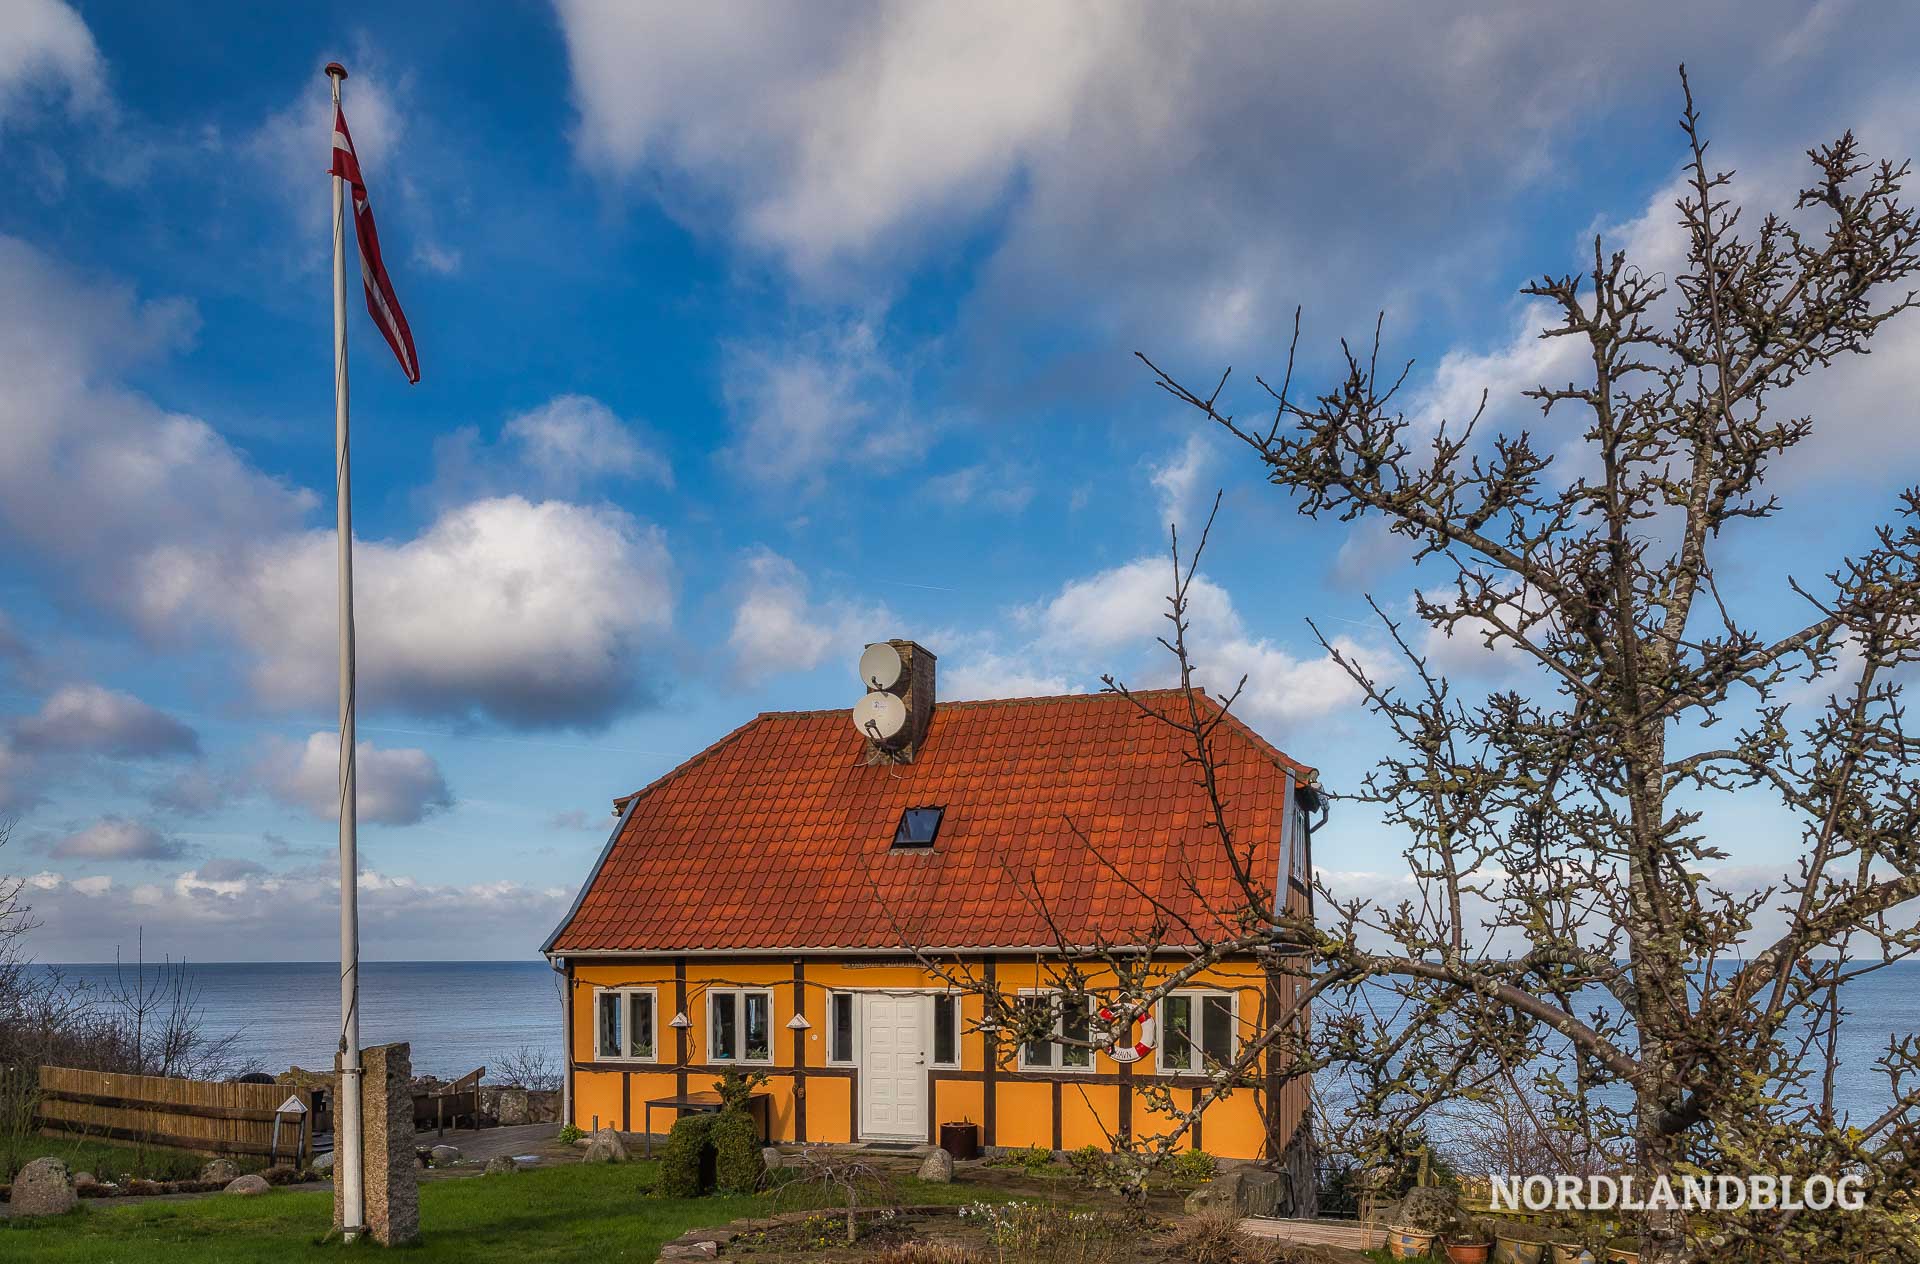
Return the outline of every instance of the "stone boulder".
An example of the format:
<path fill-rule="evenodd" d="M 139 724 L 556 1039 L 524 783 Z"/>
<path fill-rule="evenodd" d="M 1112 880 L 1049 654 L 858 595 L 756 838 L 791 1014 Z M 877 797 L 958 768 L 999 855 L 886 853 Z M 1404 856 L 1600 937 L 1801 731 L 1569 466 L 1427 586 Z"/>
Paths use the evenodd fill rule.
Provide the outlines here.
<path fill-rule="evenodd" d="M 787 1162 L 786 1156 L 775 1146 L 767 1146 L 762 1149 L 761 1154 L 764 1169 L 769 1172 L 781 1169 Z"/>
<path fill-rule="evenodd" d="M 610 1128 L 604 1128 L 589 1137 L 582 1160 L 586 1163 L 605 1163 L 624 1162 L 629 1157 L 626 1148 L 618 1132 Z"/>
<path fill-rule="evenodd" d="M 216 1158 L 204 1165 L 200 1172 L 198 1179 L 203 1182 L 226 1184 L 232 1181 L 241 1174 L 237 1166 L 233 1161 L 223 1158 Z"/>
<path fill-rule="evenodd" d="M 83 1171 L 74 1175 L 74 1184 L 77 1190 L 98 1184 L 97 1179 L 92 1172 Z"/>
<path fill-rule="evenodd" d="M 255 1196 L 268 1193 L 272 1188 L 271 1184 L 262 1176 L 255 1174 L 247 1174 L 236 1178 L 226 1185 L 223 1193 L 241 1196 Z"/>
<path fill-rule="evenodd" d="M 935 1147 L 924 1159 L 917 1174 L 920 1180 L 935 1183 L 952 1183 L 954 1170 L 954 1162 L 951 1154 L 943 1148 Z"/>
<path fill-rule="evenodd" d="M 1279 1173 L 1253 1167 L 1240 1167 L 1220 1174 L 1188 1196 L 1184 1206 L 1191 1215 L 1216 1207 L 1230 1208 L 1239 1216 L 1274 1216 L 1283 1198 L 1282 1182 Z"/>
<path fill-rule="evenodd" d="M 513 1157 L 504 1155 L 497 1155 L 487 1161 L 483 1174 L 488 1176 L 512 1174 L 519 1170 L 518 1165 Z"/>
<path fill-rule="evenodd" d="M 455 1146 L 440 1144 L 432 1147 L 430 1151 L 431 1164 L 436 1167 L 450 1166 L 461 1161 L 461 1151 Z"/>
<path fill-rule="evenodd" d="M 331 1173 L 335 1160 L 335 1151 L 329 1151 L 315 1157 L 310 1166 L 310 1170 L 317 1174 Z"/>
<path fill-rule="evenodd" d="M 58 1215 L 70 1211 L 79 1203 L 68 1165 L 58 1158 L 45 1157 L 29 1162 L 19 1170 L 12 1181 L 9 1206 L 12 1214 L 18 1216 Z"/>

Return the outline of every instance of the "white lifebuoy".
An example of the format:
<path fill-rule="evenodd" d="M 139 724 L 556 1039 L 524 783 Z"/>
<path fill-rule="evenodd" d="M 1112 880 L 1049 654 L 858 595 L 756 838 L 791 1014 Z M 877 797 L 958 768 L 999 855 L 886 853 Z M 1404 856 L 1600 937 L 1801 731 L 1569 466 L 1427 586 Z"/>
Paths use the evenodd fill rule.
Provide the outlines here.
<path fill-rule="evenodd" d="M 1154 1020 L 1149 1017 L 1140 1020 L 1140 1036 L 1132 1045 L 1122 1045 L 1116 1040 L 1108 1050 L 1109 1055 L 1116 1063 L 1134 1063 L 1152 1052 L 1156 1033 Z M 1098 1012 L 1099 1019 L 1111 1024 L 1117 1016 L 1104 1006 Z"/>

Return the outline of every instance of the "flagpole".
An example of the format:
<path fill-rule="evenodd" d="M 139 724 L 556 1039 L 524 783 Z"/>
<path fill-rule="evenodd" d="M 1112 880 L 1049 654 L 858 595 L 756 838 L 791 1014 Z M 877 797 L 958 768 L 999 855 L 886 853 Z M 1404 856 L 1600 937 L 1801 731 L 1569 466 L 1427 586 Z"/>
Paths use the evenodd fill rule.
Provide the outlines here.
<path fill-rule="evenodd" d="M 354 635 L 352 600 L 352 556 L 344 240 L 344 180 L 337 174 L 331 177 L 333 245 L 333 302 L 336 421 L 337 547 L 339 612 L 339 734 L 340 994 L 342 1025 L 339 1052 L 341 1073 L 336 1112 L 336 1162 L 340 1169 L 341 1224 L 344 1240 L 354 1242 L 364 1229 L 364 1171 L 362 1163 L 362 1073 L 358 1024 L 357 811 Z M 326 65 L 336 116 L 346 69 L 336 62 Z"/>

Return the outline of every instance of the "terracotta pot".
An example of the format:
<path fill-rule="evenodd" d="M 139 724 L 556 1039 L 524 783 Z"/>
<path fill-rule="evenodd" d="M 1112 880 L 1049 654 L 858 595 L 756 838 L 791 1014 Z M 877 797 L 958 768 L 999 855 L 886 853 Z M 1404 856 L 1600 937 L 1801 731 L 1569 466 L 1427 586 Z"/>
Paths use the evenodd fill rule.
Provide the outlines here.
<path fill-rule="evenodd" d="M 1420 1259 L 1429 1255 L 1437 1235 L 1399 1227 L 1388 1227 L 1386 1244 L 1389 1254 L 1395 1259 Z"/>
<path fill-rule="evenodd" d="M 1553 1264 L 1599 1264 L 1591 1251 L 1578 1244 L 1555 1242 L 1553 1246 Z"/>
<path fill-rule="evenodd" d="M 1639 1264 L 1640 1255 L 1637 1249 L 1609 1248 L 1607 1259 L 1609 1264 Z"/>
<path fill-rule="evenodd" d="M 1492 1244 L 1484 1242 L 1468 1244 L 1448 1242 L 1446 1246 L 1447 1257 L 1451 1264 L 1486 1264 L 1489 1258 Z"/>
<path fill-rule="evenodd" d="M 1548 1243 L 1533 1240 L 1512 1238 L 1497 1234 L 1492 1257 L 1494 1264 L 1543 1264 L 1548 1250 Z"/>

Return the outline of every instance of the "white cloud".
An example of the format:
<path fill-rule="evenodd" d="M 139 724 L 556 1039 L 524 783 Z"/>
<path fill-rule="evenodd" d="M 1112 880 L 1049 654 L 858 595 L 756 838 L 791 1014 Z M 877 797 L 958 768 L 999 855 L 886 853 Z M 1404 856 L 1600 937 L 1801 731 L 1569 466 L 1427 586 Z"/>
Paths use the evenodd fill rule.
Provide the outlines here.
<path fill-rule="evenodd" d="M 1204 489 L 1202 485 L 1214 463 L 1215 452 L 1211 436 L 1205 432 L 1196 430 L 1189 433 L 1179 448 L 1151 468 L 1151 482 L 1160 497 L 1160 517 L 1162 524 L 1177 524 L 1197 531 L 1200 523 L 1196 518 L 1198 498 Z"/>
<path fill-rule="evenodd" d="M 452 795 L 435 759 L 420 749 L 381 749 L 364 740 L 356 745 L 357 818 L 362 822 L 395 825 L 415 824 L 452 803 Z M 302 745 L 274 739 L 257 769 L 269 794 L 280 802 L 303 809 L 319 819 L 338 820 L 338 734 L 318 731 Z"/>
<path fill-rule="evenodd" d="M 525 464 L 551 488 L 574 488 L 596 477 L 619 476 L 649 480 L 670 488 L 673 484 L 672 469 L 664 457 L 640 440 L 606 405 L 591 397 L 571 394 L 558 396 L 541 407 L 510 418 L 503 428 L 503 437 L 517 446 Z"/>
<path fill-rule="evenodd" d="M 128 611 L 136 575 L 159 543 L 200 550 L 213 559 L 230 557 L 235 545 L 291 530 L 316 499 L 260 472 L 205 422 L 164 409 L 114 382 L 121 369 L 190 342 L 198 323 L 189 304 L 139 301 L 127 288 L 77 278 L 19 240 L 0 236 L 0 375 L 8 384 L 0 399 L 0 531 L 15 551 L 46 569 L 52 578 L 113 609 Z"/>
<path fill-rule="evenodd" d="M 1173 684 L 1174 663 L 1154 638 L 1171 636 L 1168 598 L 1173 582 L 1170 560 L 1147 556 L 1065 584 L 1053 599 L 1017 610 L 1015 619 L 1033 633 L 1021 663 L 1046 664 L 1069 679 L 1095 677 L 1111 672 L 1137 686 Z M 1248 680 L 1235 710 L 1250 722 L 1287 733 L 1303 723 L 1359 706 L 1362 694 L 1343 669 L 1322 651 L 1302 655 L 1248 631 L 1227 590 L 1201 573 L 1188 588 L 1189 649 L 1197 682 L 1216 695 L 1230 694 L 1244 676 Z M 1383 679 L 1394 672 L 1393 660 L 1358 641 L 1342 637 L 1335 644 L 1344 653 Z M 1027 664 L 1023 674 L 1042 675 L 1043 669 Z"/>
<path fill-rule="evenodd" d="M 859 608 L 840 601 L 817 605 L 810 601 L 808 580 L 792 561 L 762 547 L 748 554 L 743 592 L 736 609 L 728 642 L 742 679 L 755 680 L 783 671 L 810 671 L 836 653 L 853 664 L 861 647 L 888 634 L 889 614 L 883 607 Z"/>
<path fill-rule="evenodd" d="M 727 348 L 722 389 L 733 420 L 734 437 L 722 459 L 754 481 L 820 491 L 834 471 L 849 470 L 870 474 L 890 472 L 918 456 L 932 437 L 927 423 L 912 416 L 904 377 L 883 357 L 877 331 L 867 322 L 857 323 L 785 344 L 734 345 Z"/>
<path fill-rule="evenodd" d="M 360 541 L 355 551 L 357 661 L 362 705 L 452 716 L 484 715 L 509 724 L 534 726 L 602 723 L 636 698 L 643 649 L 671 624 L 675 588 L 664 533 L 616 510 L 512 496 L 480 501 L 443 513 L 419 536 L 402 542 Z M 253 691 L 268 703 L 290 706 L 321 704 L 335 696 L 334 533 L 317 530 L 270 543 L 235 568 L 183 549 L 155 557 L 140 578 L 144 614 L 153 621 L 204 620 L 231 635 L 253 655 Z"/>
<path fill-rule="evenodd" d="M 412 260 L 421 267 L 441 275 L 453 275 L 459 271 L 462 263 L 462 251 L 438 245 L 430 241 L 422 241 L 413 251 Z"/>
<path fill-rule="evenodd" d="M 150 826 L 125 817 L 106 816 L 79 830 L 44 844 L 48 853 L 56 858 L 104 861 L 175 859 L 185 854 L 185 846 L 178 839 L 164 835 Z"/>
<path fill-rule="evenodd" d="M 1044 671 L 1032 657 L 1017 652 L 1006 654 L 983 651 L 957 658 L 952 666 L 941 669 L 937 685 L 940 696 L 957 700 L 1056 696 L 1083 691 L 1063 673 Z"/>
<path fill-rule="evenodd" d="M 44 924 L 35 936 L 36 953 L 46 960 L 109 960 L 130 926 L 141 926 L 148 948 L 194 959 L 226 960 L 236 942 L 264 945 L 267 955 L 285 960 L 324 959 L 337 948 L 338 886 L 330 867 L 275 873 L 251 862 L 217 859 L 132 888 L 117 886 L 105 875 L 69 879 L 57 874 L 37 875 L 34 903 Z M 357 880 L 363 952 L 368 959 L 442 959 L 459 956 L 473 943 L 484 943 L 507 955 L 533 953 L 567 908 L 574 892 L 558 886 L 509 882 L 435 883 L 366 870 Z"/>
<path fill-rule="evenodd" d="M 571 66 L 578 156 L 610 179 L 660 193 L 687 224 L 725 236 L 825 289 L 864 281 L 875 292 L 897 292 L 899 274 L 963 240 L 986 254 L 981 325 L 1010 340 L 1059 325 L 1063 313 L 1130 348 L 1147 336 L 1212 350 L 1269 345 L 1298 302 L 1342 331 L 1385 301 L 1406 309 L 1491 266 L 1506 243 L 1514 190 L 1560 177 L 1560 142 L 1643 101 L 1678 97 L 1669 51 L 1714 40 L 1728 66 L 1760 66 L 1782 31 L 1800 22 L 1804 6 L 1766 0 L 1732 28 L 1716 10 L 1643 3 L 1610 8 L 1599 22 L 1587 11 L 1514 2 L 1423 12 L 1410 22 L 1372 6 L 1208 5 L 1172 16 L 1143 0 L 917 6 L 764 4 L 746 24 L 728 10 L 555 0 Z M 1741 126 L 1773 135 L 1790 92 L 1754 92 L 1732 71 L 1715 99 L 1738 101 Z M 1861 81 L 1903 73 L 1881 57 Z M 1831 31 L 1817 28 L 1801 38 L 1814 49 L 1831 43 Z"/>
<path fill-rule="evenodd" d="M 1030 503 L 1037 491 L 1028 471 L 1004 464 L 977 463 L 928 478 L 925 485 L 927 495 L 936 501 L 958 508 L 977 503 L 1004 514 L 1018 513 Z"/>
<path fill-rule="evenodd" d="M 130 758 L 196 753 L 199 739 L 192 728 L 127 693 L 110 690 L 97 685 L 70 685 L 57 690 L 34 715 L 21 720 L 15 727 L 15 740 L 22 749 L 38 752 L 86 753 Z"/>
<path fill-rule="evenodd" d="M 105 83 L 105 65 L 86 23 L 72 7 L 60 0 L 11 0 L 0 28 L 0 126 L 17 116 L 40 94 L 62 95 L 68 109 L 76 113 L 101 110 L 110 104 Z"/>

